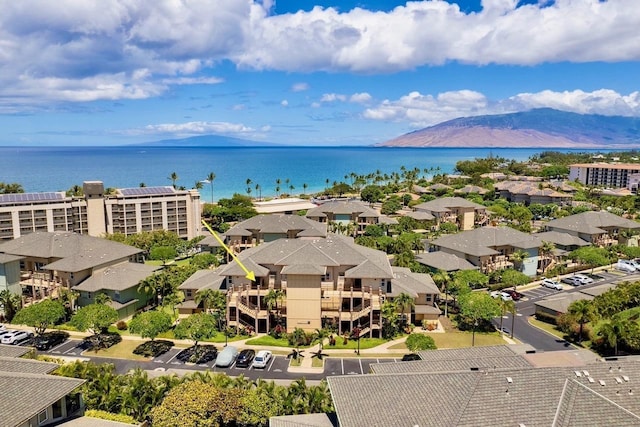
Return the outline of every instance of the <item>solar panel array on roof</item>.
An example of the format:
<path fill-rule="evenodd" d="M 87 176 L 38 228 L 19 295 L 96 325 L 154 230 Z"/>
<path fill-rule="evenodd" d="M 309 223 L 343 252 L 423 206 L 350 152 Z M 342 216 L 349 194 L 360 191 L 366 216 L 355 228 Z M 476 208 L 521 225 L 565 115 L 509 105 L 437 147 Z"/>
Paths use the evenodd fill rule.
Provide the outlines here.
<path fill-rule="evenodd" d="M 4 194 L 0 195 L 0 204 L 9 203 L 14 203 L 48 201 L 64 200 L 66 194 L 59 192 L 44 192 L 42 193 L 26 193 Z"/>
<path fill-rule="evenodd" d="M 164 186 L 162 187 L 148 187 L 128 188 L 120 189 L 119 192 L 124 196 L 134 196 L 151 195 L 174 194 L 174 190 L 172 187 Z"/>

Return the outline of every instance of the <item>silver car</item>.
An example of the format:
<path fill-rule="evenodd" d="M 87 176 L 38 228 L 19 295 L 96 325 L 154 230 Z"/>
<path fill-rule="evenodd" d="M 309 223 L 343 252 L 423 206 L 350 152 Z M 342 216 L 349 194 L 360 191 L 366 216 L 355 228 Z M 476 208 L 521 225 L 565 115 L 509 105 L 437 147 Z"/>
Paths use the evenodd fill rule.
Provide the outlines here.
<path fill-rule="evenodd" d="M 238 348 L 233 346 L 227 346 L 219 353 L 218 353 L 215 364 L 216 367 L 227 367 L 231 366 L 234 362 L 238 354 Z"/>

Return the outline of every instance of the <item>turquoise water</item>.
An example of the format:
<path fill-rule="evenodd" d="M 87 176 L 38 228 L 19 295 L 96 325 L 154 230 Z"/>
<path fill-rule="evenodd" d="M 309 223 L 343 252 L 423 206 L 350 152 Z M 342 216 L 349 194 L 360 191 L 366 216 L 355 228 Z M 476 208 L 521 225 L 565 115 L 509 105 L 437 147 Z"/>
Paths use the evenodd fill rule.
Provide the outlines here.
<path fill-rule="evenodd" d="M 27 192 L 62 191 L 88 180 L 102 180 L 106 186 L 119 188 L 136 187 L 141 183 L 151 186 L 171 185 L 170 174 L 174 171 L 178 176 L 177 185 L 192 189 L 196 181 L 204 180 L 210 171 L 216 174 L 213 189 L 213 199 L 229 197 L 236 192 L 246 195 L 247 179 L 251 180 L 252 196 L 258 196 L 255 185 L 260 184 L 262 197 L 275 196 L 276 179 L 281 179 L 281 191 L 289 192 L 289 184 L 294 186 L 293 194 L 303 193 L 303 184 L 307 184 L 307 193 L 320 191 L 325 188 L 326 180 L 352 182 L 344 177 L 353 172 L 357 174 L 400 172 L 400 167 L 425 169 L 438 167 L 444 172 L 453 172 L 456 161 L 493 155 L 522 161 L 544 150 L 536 149 L 393 148 L 365 147 L 253 147 L 231 148 L 209 147 L 126 147 L 0 147 L 0 182 L 19 182 Z M 211 201 L 211 187 L 207 183 L 200 191 L 204 200 Z"/>

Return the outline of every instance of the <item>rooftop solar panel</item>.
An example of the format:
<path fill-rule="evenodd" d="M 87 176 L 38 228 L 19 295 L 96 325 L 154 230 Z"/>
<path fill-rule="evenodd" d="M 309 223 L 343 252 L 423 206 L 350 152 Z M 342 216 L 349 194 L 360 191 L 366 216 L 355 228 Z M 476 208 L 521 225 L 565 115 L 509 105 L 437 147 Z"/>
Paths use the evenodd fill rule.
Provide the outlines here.
<path fill-rule="evenodd" d="M 164 186 L 162 187 L 146 187 L 128 188 L 120 189 L 119 192 L 124 196 L 134 196 L 151 195 L 174 194 L 174 190 L 172 187 Z"/>
<path fill-rule="evenodd" d="M 17 203 L 32 202 L 49 201 L 53 201 L 62 200 L 66 197 L 64 192 L 44 192 L 42 193 L 24 193 L 4 194 L 0 194 L 0 204 Z"/>

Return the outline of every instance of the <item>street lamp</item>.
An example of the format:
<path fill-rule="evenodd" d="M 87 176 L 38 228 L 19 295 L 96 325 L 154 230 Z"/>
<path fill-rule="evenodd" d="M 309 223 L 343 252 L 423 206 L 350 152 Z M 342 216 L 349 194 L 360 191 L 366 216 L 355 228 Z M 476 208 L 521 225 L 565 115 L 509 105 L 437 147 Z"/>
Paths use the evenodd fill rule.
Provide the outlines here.
<path fill-rule="evenodd" d="M 477 318 L 474 322 L 474 326 L 472 330 L 472 348 L 475 344 L 475 332 L 478 325 L 478 323 Z"/>
<path fill-rule="evenodd" d="M 361 325 L 359 321 L 356 327 L 357 337 L 357 348 L 356 353 L 359 357 L 360 353 L 360 341 Z"/>

